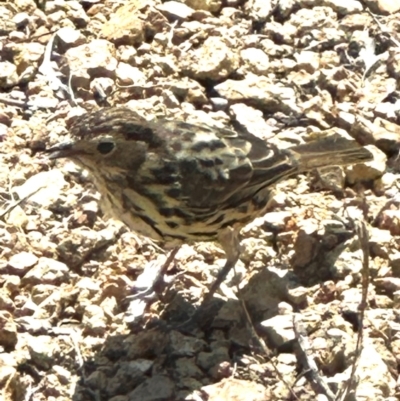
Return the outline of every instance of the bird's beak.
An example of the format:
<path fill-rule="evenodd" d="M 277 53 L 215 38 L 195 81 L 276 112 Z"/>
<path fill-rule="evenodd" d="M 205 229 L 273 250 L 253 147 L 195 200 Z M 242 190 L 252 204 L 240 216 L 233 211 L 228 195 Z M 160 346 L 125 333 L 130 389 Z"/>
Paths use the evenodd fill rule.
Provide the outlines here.
<path fill-rule="evenodd" d="M 72 157 L 77 154 L 82 152 L 80 152 L 73 147 L 74 143 L 72 142 L 66 142 L 57 145 L 43 151 L 47 154 L 49 159 L 53 159 L 66 158 Z"/>

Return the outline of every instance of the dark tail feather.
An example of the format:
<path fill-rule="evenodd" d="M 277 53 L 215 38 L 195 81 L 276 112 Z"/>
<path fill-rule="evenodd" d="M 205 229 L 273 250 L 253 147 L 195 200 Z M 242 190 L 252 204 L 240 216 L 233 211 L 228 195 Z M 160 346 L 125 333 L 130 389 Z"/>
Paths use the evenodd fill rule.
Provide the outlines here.
<path fill-rule="evenodd" d="M 347 139 L 338 135 L 334 135 L 302 145 L 299 145 L 289 149 L 293 156 L 298 162 L 299 171 L 305 171 L 317 168 L 332 166 L 339 166 L 355 164 L 370 161 L 373 159 L 372 153 L 364 147 L 360 145 L 354 140 Z"/>

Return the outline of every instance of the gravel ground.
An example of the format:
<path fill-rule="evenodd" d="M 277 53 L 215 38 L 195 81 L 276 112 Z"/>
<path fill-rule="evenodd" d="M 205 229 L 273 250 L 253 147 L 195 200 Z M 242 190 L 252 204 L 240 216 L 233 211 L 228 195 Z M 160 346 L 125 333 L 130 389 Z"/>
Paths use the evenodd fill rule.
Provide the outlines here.
<path fill-rule="evenodd" d="M 0 401 L 48 401 L 289 400 L 399 400 L 400 324 L 400 218 L 399 203 L 400 93 L 397 86 L 400 75 L 400 0 L 374 0 L 253 0 L 113 1 L 17 0 L 0 4 Z M 153 119 L 159 116 L 218 126 L 240 125 L 265 140 L 286 148 L 332 133 L 351 136 L 370 149 L 375 158 L 372 162 L 343 169 L 334 167 L 287 180 L 272 190 L 270 211 L 242 230 L 242 255 L 235 272 L 229 275 L 198 326 L 190 330 L 180 330 L 180 325 L 195 310 L 224 262 L 224 254 L 216 243 L 187 244 L 179 251 L 157 294 L 150 294 L 144 299 L 132 299 L 133 287 L 144 289 L 167 256 L 162 247 L 104 216 L 98 206 L 99 197 L 87 173 L 68 161 L 49 161 L 37 151 L 68 138 L 68 127 L 79 113 L 108 106 L 129 105 L 141 118 Z"/>

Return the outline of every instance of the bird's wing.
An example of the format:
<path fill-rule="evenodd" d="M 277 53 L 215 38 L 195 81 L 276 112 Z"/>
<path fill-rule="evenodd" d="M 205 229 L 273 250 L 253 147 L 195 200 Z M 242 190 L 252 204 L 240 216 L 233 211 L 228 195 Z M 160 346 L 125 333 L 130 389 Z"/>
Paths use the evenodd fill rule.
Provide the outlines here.
<path fill-rule="evenodd" d="M 211 127 L 204 125 L 196 125 L 178 121 L 164 121 L 153 126 L 156 135 L 164 140 L 169 153 L 176 161 L 178 166 L 181 199 L 185 199 L 187 206 L 193 209 L 209 209 L 226 202 L 242 193 L 254 194 L 262 187 L 271 185 L 285 176 L 293 172 L 293 164 L 291 159 L 288 155 L 258 138 L 250 134 L 242 135 L 228 129 Z M 159 171 L 166 171 L 162 166 Z"/>
<path fill-rule="evenodd" d="M 159 122 L 153 126 L 156 135 L 164 140 L 166 152 L 162 157 L 163 163 L 157 171 L 161 174 L 166 171 L 165 166 L 173 164 L 177 169 L 180 199 L 184 201 L 187 207 L 194 209 L 205 209 L 212 208 L 229 198 L 235 191 L 247 185 L 253 174 L 251 163 L 247 156 L 246 142 L 239 143 L 233 148 L 221 134 L 220 130 L 206 126 L 189 124 L 181 121 L 165 121 Z M 227 131 L 226 135 L 236 136 L 235 132 Z"/>

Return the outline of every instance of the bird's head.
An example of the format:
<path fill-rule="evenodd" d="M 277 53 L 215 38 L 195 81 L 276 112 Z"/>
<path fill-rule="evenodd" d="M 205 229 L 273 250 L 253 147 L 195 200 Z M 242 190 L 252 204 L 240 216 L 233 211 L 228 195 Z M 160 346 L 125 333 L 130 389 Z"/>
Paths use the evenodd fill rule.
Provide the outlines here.
<path fill-rule="evenodd" d="M 154 132 L 151 123 L 139 121 L 133 117 L 131 109 L 123 108 L 115 108 L 105 112 L 101 110 L 96 112 L 83 115 L 77 118 L 70 128 L 71 141 L 61 143 L 45 150 L 50 159 L 56 159 L 67 158 L 75 162 L 82 167 L 86 168 L 95 173 L 100 169 L 115 168 L 125 170 L 133 170 L 143 162 L 149 149 L 160 146 L 160 141 Z"/>

